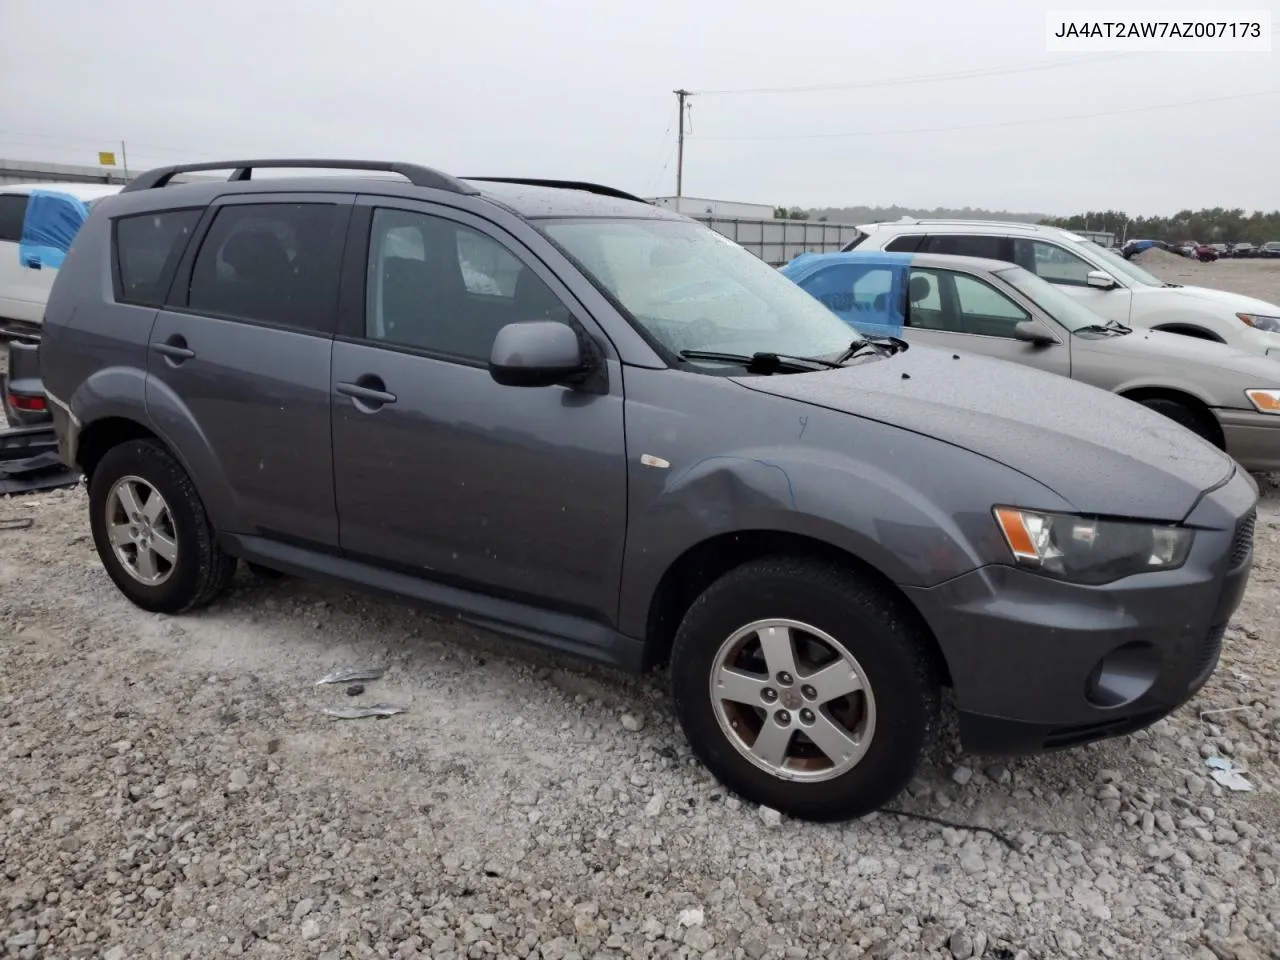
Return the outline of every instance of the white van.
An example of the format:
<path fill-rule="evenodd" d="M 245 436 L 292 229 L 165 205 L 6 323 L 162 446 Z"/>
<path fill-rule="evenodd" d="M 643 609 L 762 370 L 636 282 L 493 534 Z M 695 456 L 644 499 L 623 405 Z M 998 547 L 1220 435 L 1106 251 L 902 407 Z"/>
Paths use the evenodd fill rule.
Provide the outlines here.
<path fill-rule="evenodd" d="M 0 334 L 38 335 L 46 301 L 58 269 L 74 235 L 94 203 L 121 190 L 121 185 L 64 183 L 26 183 L 22 184 L 0 184 Z"/>

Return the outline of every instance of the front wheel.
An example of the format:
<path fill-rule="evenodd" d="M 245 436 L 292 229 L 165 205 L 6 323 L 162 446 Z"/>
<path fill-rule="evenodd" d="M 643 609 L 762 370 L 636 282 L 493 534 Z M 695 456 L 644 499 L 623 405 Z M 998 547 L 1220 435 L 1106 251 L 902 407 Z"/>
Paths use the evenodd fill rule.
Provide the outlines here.
<path fill-rule="evenodd" d="M 1144 406 L 1174 421 L 1220 449 L 1222 445 L 1218 435 L 1217 424 L 1212 415 L 1178 400 L 1166 397 L 1151 397 L 1138 401 Z"/>
<path fill-rule="evenodd" d="M 939 688 L 926 637 L 886 592 L 846 569 L 808 560 L 777 558 L 750 562 L 718 579 L 688 610 L 673 644 L 670 673 L 675 711 L 696 755 L 723 784 L 746 799 L 801 819 L 827 821 L 855 818 L 879 808 L 899 793 L 914 773 L 938 718 Z"/>

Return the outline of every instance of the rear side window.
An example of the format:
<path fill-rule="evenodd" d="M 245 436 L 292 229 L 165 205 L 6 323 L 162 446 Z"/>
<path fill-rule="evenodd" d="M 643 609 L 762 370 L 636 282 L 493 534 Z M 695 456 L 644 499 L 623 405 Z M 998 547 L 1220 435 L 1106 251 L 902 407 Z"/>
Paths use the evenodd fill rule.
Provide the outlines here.
<path fill-rule="evenodd" d="M 0 195 L 0 241 L 19 242 L 27 208 L 28 198 L 26 194 L 11 194 L 9 195 Z"/>
<path fill-rule="evenodd" d="M 336 242 L 343 222 L 334 203 L 307 203 L 228 204 L 219 210 L 202 242 L 192 268 L 186 306 L 191 312 L 305 330 L 331 331 L 336 310 L 337 283 L 340 270 L 340 243 Z"/>
<path fill-rule="evenodd" d="M 1007 238 L 996 236 L 968 235 L 954 235 L 944 234 L 930 236 L 927 248 L 928 253 L 944 254 L 1004 260 L 1010 260 Z"/>
<path fill-rule="evenodd" d="M 123 217 L 115 221 L 116 300 L 125 303 L 158 307 L 163 305 L 170 281 L 201 214 L 200 209 L 183 209 Z"/>
<path fill-rule="evenodd" d="M 858 230 L 855 236 L 852 240 L 842 247 L 842 251 L 851 251 L 861 244 L 869 235 L 866 231 Z"/>
<path fill-rule="evenodd" d="M 905 234 L 894 238 L 883 248 L 889 252 L 916 252 L 921 249 L 926 238 L 925 234 Z"/>

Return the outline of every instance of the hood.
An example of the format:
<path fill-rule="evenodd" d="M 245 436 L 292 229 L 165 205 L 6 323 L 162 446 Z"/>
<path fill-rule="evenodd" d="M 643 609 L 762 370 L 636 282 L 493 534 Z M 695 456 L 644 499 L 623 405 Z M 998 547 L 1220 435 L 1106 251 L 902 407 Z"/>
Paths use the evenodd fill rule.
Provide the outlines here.
<path fill-rule="evenodd" d="M 746 388 L 889 424 L 949 443 L 1008 466 L 1044 484 L 1083 513 L 1176 522 L 1186 517 L 1203 493 L 1227 481 L 1236 468 L 1225 453 L 1161 415 L 1108 392 L 1056 375 L 1008 362 L 916 345 L 898 356 L 833 370 L 799 374 L 733 378 Z"/>
<path fill-rule="evenodd" d="M 1166 370 L 1175 369 L 1177 373 L 1192 381 L 1210 383 L 1230 394 L 1214 401 L 1224 405 L 1243 407 L 1245 403 L 1241 391 L 1248 388 L 1280 388 L 1280 364 L 1269 358 L 1244 352 L 1229 345 L 1174 333 L 1134 328 L 1130 334 L 1095 339 L 1073 338 L 1072 350 L 1115 356 L 1132 357 L 1133 373 L 1141 375 L 1151 369 L 1150 361 L 1156 361 Z"/>
<path fill-rule="evenodd" d="M 1190 298 L 1229 309 L 1232 314 L 1239 312 L 1276 316 L 1280 316 L 1280 306 L 1259 299 L 1221 290 L 1195 286 L 1161 287 L 1140 286 L 1133 289 L 1135 295 Z"/>

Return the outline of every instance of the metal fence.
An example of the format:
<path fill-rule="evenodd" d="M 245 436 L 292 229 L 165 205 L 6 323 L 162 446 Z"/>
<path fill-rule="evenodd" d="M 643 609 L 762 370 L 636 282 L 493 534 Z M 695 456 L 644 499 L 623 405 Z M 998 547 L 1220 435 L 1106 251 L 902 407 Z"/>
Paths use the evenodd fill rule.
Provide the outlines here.
<path fill-rule="evenodd" d="M 735 242 L 775 267 L 782 266 L 804 252 L 836 252 L 856 237 L 858 230 L 856 225 L 804 220 L 777 219 L 769 220 L 718 217 L 707 215 L 693 217 Z"/>

